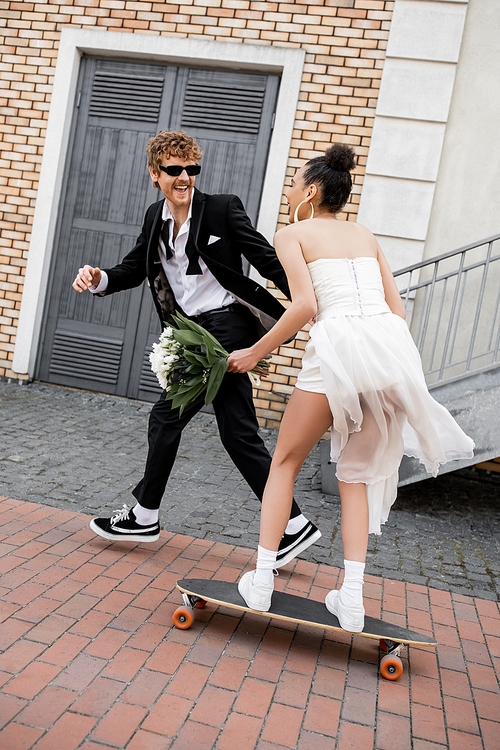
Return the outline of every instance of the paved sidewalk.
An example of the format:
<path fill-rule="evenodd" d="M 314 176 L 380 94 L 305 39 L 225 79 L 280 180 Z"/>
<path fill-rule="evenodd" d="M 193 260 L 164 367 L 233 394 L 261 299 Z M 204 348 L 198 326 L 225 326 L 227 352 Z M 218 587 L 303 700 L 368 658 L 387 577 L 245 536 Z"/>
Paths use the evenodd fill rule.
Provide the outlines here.
<path fill-rule="evenodd" d="M 409 647 L 404 657 L 405 671 L 399 682 L 389 682 L 378 676 L 378 642 L 346 634 L 336 634 L 209 605 L 196 612 L 196 624 L 184 632 L 171 627 L 172 612 L 182 602 L 174 581 L 187 576 L 235 581 L 252 563 L 252 550 L 163 531 L 158 542 L 148 545 L 110 544 L 90 533 L 87 515 L 44 505 L 0 498 L 0 709 L 2 750 L 96 750 L 110 746 L 132 750 L 187 750 L 193 748 L 227 750 L 351 750 L 498 750 L 500 733 L 500 610 L 495 602 L 368 575 L 364 598 L 368 613 L 435 636 L 438 648 Z M 338 583 L 338 569 L 298 560 L 283 569 L 277 581 L 281 589 L 319 600 Z"/>
<path fill-rule="evenodd" d="M 36 383 L 24 386 L 0 381 L 0 495 L 95 515 L 107 515 L 133 501 L 130 491 L 142 476 L 146 452 L 147 420 L 151 405 L 137 401 Z M 472 471 L 449 474 L 401 489 L 381 537 L 370 536 L 367 570 L 371 574 L 491 600 L 500 599 L 500 477 Z M 162 504 L 160 521 L 164 529 L 213 542 L 219 542 L 257 549 L 260 506 L 222 447 L 213 415 L 199 414 L 183 433 L 179 454 Z M 323 537 L 300 557 L 311 562 L 333 566 L 342 564 L 339 499 L 321 493 L 320 454 L 318 447 L 307 459 L 296 483 L 296 497 L 305 514 L 321 528 Z M 274 448 L 277 432 L 263 429 L 262 434 L 270 450 Z"/>

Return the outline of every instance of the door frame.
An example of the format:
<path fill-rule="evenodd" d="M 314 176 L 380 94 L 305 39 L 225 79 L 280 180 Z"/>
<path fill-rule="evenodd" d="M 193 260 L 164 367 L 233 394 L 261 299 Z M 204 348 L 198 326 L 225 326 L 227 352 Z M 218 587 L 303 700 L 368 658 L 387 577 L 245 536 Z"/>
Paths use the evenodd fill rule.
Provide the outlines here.
<path fill-rule="evenodd" d="M 66 163 L 70 155 L 69 149 L 72 119 L 78 96 L 77 86 L 81 56 L 88 55 L 133 61 L 172 63 L 187 66 L 213 67 L 279 74 L 281 79 L 261 200 L 257 229 L 270 240 L 277 224 L 306 52 L 300 49 L 158 36 L 64 28 L 61 36 L 42 162 L 13 362 L 13 372 L 34 376 L 42 326 L 56 227 Z M 250 274 L 261 283 L 265 281 L 255 272 Z"/>

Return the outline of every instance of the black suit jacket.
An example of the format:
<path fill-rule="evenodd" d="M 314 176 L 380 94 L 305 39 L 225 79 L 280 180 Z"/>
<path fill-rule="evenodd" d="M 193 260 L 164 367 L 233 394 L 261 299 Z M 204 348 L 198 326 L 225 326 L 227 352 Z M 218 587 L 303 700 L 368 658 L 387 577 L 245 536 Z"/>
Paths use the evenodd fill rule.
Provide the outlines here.
<path fill-rule="evenodd" d="M 199 254 L 221 286 L 252 311 L 256 317 L 258 334 L 263 335 L 283 313 L 285 308 L 272 294 L 255 281 L 244 275 L 242 265 L 242 254 L 263 277 L 272 281 L 286 296 L 290 296 L 286 276 L 273 248 L 261 234 L 253 227 L 240 199 L 234 195 L 206 195 L 195 188 L 194 193 L 188 243 L 193 243 Z M 164 325 L 175 310 L 180 310 L 161 266 L 158 249 L 159 238 L 162 225 L 162 211 L 164 203 L 163 199 L 147 208 L 142 229 L 135 246 L 119 264 L 110 269 L 105 269 L 108 276 L 108 286 L 105 295 L 138 286 L 147 278 L 160 320 Z M 210 236 L 220 237 L 218 241 L 208 244 Z"/>

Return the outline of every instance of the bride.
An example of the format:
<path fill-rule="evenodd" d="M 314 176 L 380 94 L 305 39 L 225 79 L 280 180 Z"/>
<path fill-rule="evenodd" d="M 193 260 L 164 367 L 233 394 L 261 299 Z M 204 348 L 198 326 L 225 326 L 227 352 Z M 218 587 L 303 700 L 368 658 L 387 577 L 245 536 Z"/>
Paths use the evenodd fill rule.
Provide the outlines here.
<path fill-rule="evenodd" d="M 430 396 L 424 379 L 420 358 L 405 322 L 405 310 L 390 268 L 373 234 L 362 225 L 337 219 L 351 192 L 355 153 L 349 145 L 333 144 L 322 157 L 313 158 L 297 171 L 286 194 L 290 209 L 290 225 L 275 233 L 275 249 L 288 277 L 292 301 L 285 313 L 272 329 L 251 348 L 235 351 L 229 357 L 229 371 L 243 373 L 253 369 L 260 359 L 298 332 L 310 318 L 315 317 L 295 388 L 285 410 L 262 504 L 260 535 L 256 570 L 243 575 L 237 587 L 250 608 L 266 612 L 271 606 L 276 553 L 290 515 L 294 483 L 305 458 L 324 433 L 331 428 L 331 459 L 336 462 L 341 505 L 341 525 L 345 574 L 341 589 L 329 592 L 325 601 L 327 609 L 338 617 L 341 627 L 351 632 L 361 632 L 364 626 L 363 579 L 369 533 L 380 534 L 380 525 L 384 523 L 396 498 L 399 465 L 404 453 L 418 458 L 435 477 L 441 463 L 473 455 L 473 441 L 462 431 L 445 408 Z"/>

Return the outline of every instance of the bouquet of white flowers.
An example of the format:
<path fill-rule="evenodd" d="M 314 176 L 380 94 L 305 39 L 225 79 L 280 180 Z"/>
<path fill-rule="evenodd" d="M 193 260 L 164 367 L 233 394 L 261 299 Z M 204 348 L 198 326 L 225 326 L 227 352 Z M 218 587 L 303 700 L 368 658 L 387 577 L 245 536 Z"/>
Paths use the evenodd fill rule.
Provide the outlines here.
<path fill-rule="evenodd" d="M 163 331 L 158 342 L 153 344 L 153 350 L 150 354 L 151 369 L 157 376 L 159 383 L 166 391 L 166 398 L 172 401 L 172 406 L 180 409 L 180 413 L 205 391 L 205 404 L 207 405 L 213 401 L 218 391 L 228 367 L 228 353 L 206 329 L 177 312 L 172 316 L 174 323 Z M 254 385 L 260 384 L 259 373 L 269 370 L 269 364 L 265 359 L 260 361 L 255 369 L 248 374 Z"/>

